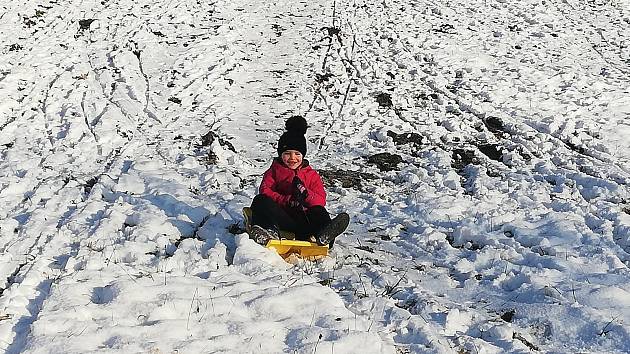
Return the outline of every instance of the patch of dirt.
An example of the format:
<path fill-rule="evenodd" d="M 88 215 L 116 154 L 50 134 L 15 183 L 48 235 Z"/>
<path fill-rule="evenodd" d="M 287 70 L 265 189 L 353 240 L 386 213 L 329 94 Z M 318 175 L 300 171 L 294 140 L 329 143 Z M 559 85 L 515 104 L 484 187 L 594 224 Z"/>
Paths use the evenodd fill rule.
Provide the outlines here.
<path fill-rule="evenodd" d="M 380 153 L 368 157 L 368 164 L 376 165 L 379 170 L 385 172 L 387 171 L 398 170 L 398 164 L 402 162 L 402 157 L 399 155 L 388 153 Z"/>
<path fill-rule="evenodd" d="M 439 95 L 438 94 L 433 92 L 434 93 L 425 94 L 427 93 L 422 93 L 416 96 L 417 99 L 424 100 L 424 101 L 431 100 L 437 100 L 439 99 Z"/>
<path fill-rule="evenodd" d="M 506 130 L 503 122 L 500 118 L 491 116 L 483 120 L 484 125 L 485 125 L 488 130 L 496 135 L 501 135 L 506 132 Z"/>
<path fill-rule="evenodd" d="M 22 17 L 24 26 L 28 27 L 26 28 L 30 28 L 35 25 L 36 25 L 36 22 L 30 18 L 25 16 Z"/>
<path fill-rule="evenodd" d="M 226 148 L 235 153 L 236 153 L 236 151 L 233 145 L 227 140 L 221 137 L 212 131 L 209 131 L 209 132 L 202 136 L 201 139 L 201 146 L 206 147 L 208 147 L 216 140 L 214 139 L 218 139 L 218 141 L 221 146 Z"/>
<path fill-rule="evenodd" d="M 279 25 L 278 24 L 274 24 L 271 26 L 273 31 L 276 36 L 276 37 L 280 37 L 285 29 Z"/>
<path fill-rule="evenodd" d="M 513 335 L 513 339 L 519 340 L 520 341 L 529 348 L 533 351 L 538 351 L 539 349 L 537 346 L 530 342 L 525 338 L 523 336 L 516 332 L 514 332 Z"/>
<path fill-rule="evenodd" d="M 362 245 L 358 246 L 355 246 L 356 249 L 362 250 L 370 253 L 374 253 L 374 249 L 368 246 Z"/>
<path fill-rule="evenodd" d="M 443 33 L 448 34 L 455 34 L 457 33 L 453 25 L 447 23 L 441 25 L 437 28 L 435 28 L 431 29 L 435 32 Z"/>
<path fill-rule="evenodd" d="M 13 44 L 11 44 L 8 49 L 10 51 L 18 51 L 23 49 L 23 46 L 19 44 L 15 43 Z"/>
<path fill-rule="evenodd" d="M 423 138 L 420 134 L 416 133 L 406 133 L 398 134 L 390 130 L 387 132 L 387 136 L 391 137 L 396 145 L 400 145 L 411 144 L 418 148 L 422 146 Z"/>
<path fill-rule="evenodd" d="M 565 142 L 565 143 L 571 150 L 580 154 L 584 154 L 585 152 L 585 151 L 584 147 L 580 146 L 578 146 L 570 142 Z"/>
<path fill-rule="evenodd" d="M 322 83 L 327 81 L 334 76 L 332 73 L 326 73 L 322 74 L 316 73 L 316 82 L 321 83 Z"/>
<path fill-rule="evenodd" d="M 79 20 L 80 31 L 81 30 L 88 30 L 90 27 L 91 23 L 95 21 L 95 19 L 82 19 L 84 20 Z"/>
<path fill-rule="evenodd" d="M 340 34 L 341 30 L 340 28 L 332 27 L 323 27 L 320 29 L 326 31 L 329 37 L 337 37 L 340 42 L 341 42 Z"/>
<path fill-rule="evenodd" d="M 98 180 L 98 176 L 96 176 L 86 181 L 83 186 L 84 192 L 84 194 L 88 195 L 95 184 L 96 184 Z"/>
<path fill-rule="evenodd" d="M 478 160 L 475 155 L 473 150 L 455 149 L 452 153 L 452 158 L 451 167 L 455 169 L 459 175 L 461 174 L 466 166 L 470 164 L 478 164 Z"/>
<path fill-rule="evenodd" d="M 512 309 L 504 313 L 500 316 L 501 319 L 507 322 L 512 322 L 513 318 L 513 317 L 515 314 L 515 310 Z"/>
<path fill-rule="evenodd" d="M 218 161 L 218 157 L 214 152 L 210 151 L 208 151 L 208 153 L 200 158 L 200 160 L 203 164 L 208 165 L 216 165 Z"/>
<path fill-rule="evenodd" d="M 272 91 L 272 93 L 265 94 L 261 94 L 261 97 L 272 98 L 278 98 L 284 95 L 282 94 L 284 93 L 279 93 L 276 88 L 270 88 L 270 91 Z"/>
<path fill-rule="evenodd" d="M 501 161 L 502 159 L 502 154 L 501 150 L 498 149 L 498 145 L 496 144 L 479 144 L 477 147 L 483 154 L 487 156 L 491 159 L 497 161 Z"/>
<path fill-rule="evenodd" d="M 363 181 L 376 179 L 375 175 L 368 173 L 364 173 L 356 171 L 332 170 L 320 170 L 318 171 L 322 178 L 325 185 L 330 186 L 334 185 L 334 181 L 341 182 L 342 188 L 353 188 L 358 190 L 362 190 Z"/>
<path fill-rule="evenodd" d="M 236 153 L 236 150 L 232 144 L 228 140 L 221 137 L 212 131 L 210 131 L 201 137 L 201 144 L 196 146 L 199 148 L 211 146 L 215 139 L 219 142 L 220 146 L 229 150 Z M 200 158 L 201 162 L 207 165 L 215 165 L 218 161 L 218 157 L 213 151 L 209 150 Z"/>
<path fill-rule="evenodd" d="M 376 95 L 376 101 L 379 105 L 381 107 L 389 108 L 393 106 L 393 104 L 391 99 L 391 95 L 387 93 L 381 92 Z"/>

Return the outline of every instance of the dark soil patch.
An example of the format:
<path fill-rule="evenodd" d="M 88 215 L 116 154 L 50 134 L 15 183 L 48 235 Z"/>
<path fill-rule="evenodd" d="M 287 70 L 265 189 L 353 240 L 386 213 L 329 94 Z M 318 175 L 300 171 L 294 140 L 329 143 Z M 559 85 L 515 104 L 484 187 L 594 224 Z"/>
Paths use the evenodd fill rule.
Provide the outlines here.
<path fill-rule="evenodd" d="M 419 133 L 406 133 L 398 134 L 390 130 L 386 134 L 391 137 L 396 145 L 400 145 L 411 144 L 418 148 L 422 146 L 423 138 Z"/>
<path fill-rule="evenodd" d="M 372 164 L 377 166 L 380 171 L 387 171 L 398 170 L 398 164 L 402 162 L 402 157 L 399 155 L 388 153 L 380 153 L 368 157 L 368 164 Z"/>
<path fill-rule="evenodd" d="M 85 182 L 83 186 L 84 192 L 86 195 L 89 194 L 94 185 L 97 183 L 98 179 L 98 177 L 93 177 Z"/>
<path fill-rule="evenodd" d="M 516 339 L 520 341 L 529 348 L 533 351 L 539 351 L 539 349 L 537 346 L 530 342 L 525 338 L 523 336 L 516 332 L 514 332 L 513 335 L 513 339 Z"/>
<path fill-rule="evenodd" d="M 455 149 L 452 153 L 452 160 L 451 165 L 460 175 L 466 166 L 470 164 L 477 164 L 478 162 L 473 150 Z"/>
<path fill-rule="evenodd" d="M 31 28 L 32 26 L 36 25 L 36 22 L 30 18 L 28 17 L 23 16 L 22 19 L 23 19 L 23 23 L 27 28 Z"/>
<path fill-rule="evenodd" d="M 356 249 L 362 250 L 370 253 L 374 253 L 374 249 L 368 246 L 362 245 L 358 246 L 355 246 Z"/>
<path fill-rule="evenodd" d="M 228 149 L 233 152 L 236 153 L 236 151 L 233 145 L 227 140 L 219 136 L 215 133 L 213 131 L 209 131 L 209 132 L 202 136 L 201 139 L 201 146 L 205 147 L 209 147 L 215 140 L 216 139 L 218 139 L 219 144 L 223 147 Z"/>
<path fill-rule="evenodd" d="M 382 93 L 377 94 L 376 97 L 376 102 L 378 103 L 380 107 L 383 107 L 388 108 L 393 106 L 393 105 L 390 94 L 381 92 Z"/>
<path fill-rule="evenodd" d="M 491 159 L 497 161 L 501 161 L 502 157 L 502 152 L 498 149 L 498 145 L 496 144 L 481 144 L 477 146 L 481 152 L 487 156 Z"/>
<path fill-rule="evenodd" d="M 488 130 L 493 133 L 496 134 L 501 134 L 505 132 L 506 132 L 506 130 L 504 124 L 500 118 L 491 116 L 483 120 L 483 122 Z"/>
<path fill-rule="evenodd" d="M 281 93 L 273 92 L 275 93 L 266 94 L 262 94 L 261 97 L 274 98 L 278 98 L 284 95 Z"/>
<path fill-rule="evenodd" d="M 340 36 L 339 35 L 341 31 L 339 28 L 333 27 L 322 27 L 322 30 L 325 30 L 330 37 L 336 36 Z"/>
<path fill-rule="evenodd" d="M 333 278 L 327 278 L 317 282 L 320 284 L 324 286 L 331 286 L 334 280 Z M 339 318 L 338 321 L 341 321 L 341 318 Z"/>
<path fill-rule="evenodd" d="M 316 73 L 316 82 L 321 83 L 328 81 L 333 75 L 332 73 L 328 73 L 322 74 Z"/>
<path fill-rule="evenodd" d="M 523 30 L 517 25 L 509 25 L 508 28 L 511 32 L 519 32 Z"/>
<path fill-rule="evenodd" d="M 501 318 L 502 319 L 507 322 L 512 322 L 514 314 L 515 314 L 515 310 L 512 309 L 504 313 L 500 316 Z"/>
<path fill-rule="evenodd" d="M 170 97 L 169 96 L 168 101 L 178 104 L 181 104 L 182 100 L 176 97 Z"/>
<path fill-rule="evenodd" d="M 219 136 L 215 132 L 210 131 L 201 137 L 201 144 L 196 147 L 209 147 L 216 139 L 222 147 L 226 148 L 235 153 L 237 153 L 233 145 L 227 140 Z M 207 165 L 216 165 L 218 161 L 218 157 L 213 151 L 209 150 L 200 159 L 201 162 Z"/>
<path fill-rule="evenodd" d="M 358 190 L 362 190 L 363 182 L 368 180 L 372 180 L 376 179 L 376 176 L 372 174 L 355 171 L 333 170 L 319 170 L 319 174 L 320 174 L 322 178 L 324 183 L 328 186 L 334 185 L 334 181 L 341 182 L 342 188 L 353 188 Z"/>
<path fill-rule="evenodd" d="M 436 28 L 431 29 L 435 32 L 443 33 L 448 34 L 455 34 L 457 33 L 455 30 L 453 25 L 446 23 L 448 24 L 443 24 Z"/>
<path fill-rule="evenodd" d="M 201 162 L 207 165 L 216 165 L 218 162 L 218 157 L 214 152 L 210 151 L 208 151 L 207 154 L 201 157 Z"/>
<path fill-rule="evenodd" d="M 95 21 L 95 19 L 82 19 L 84 20 L 79 20 L 79 27 L 81 31 L 87 30 L 90 28 L 91 24 L 91 23 Z"/>
<path fill-rule="evenodd" d="M 271 26 L 273 31 L 277 38 L 281 36 L 283 31 L 284 31 L 284 28 L 277 24 L 274 24 Z"/>
<path fill-rule="evenodd" d="M 23 46 L 19 44 L 15 43 L 16 44 L 11 44 L 8 49 L 10 51 L 18 51 L 23 49 Z"/>
<path fill-rule="evenodd" d="M 565 142 L 565 143 L 571 150 L 580 154 L 584 154 L 585 152 L 585 151 L 584 147 L 580 146 L 578 146 L 570 142 Z"/>

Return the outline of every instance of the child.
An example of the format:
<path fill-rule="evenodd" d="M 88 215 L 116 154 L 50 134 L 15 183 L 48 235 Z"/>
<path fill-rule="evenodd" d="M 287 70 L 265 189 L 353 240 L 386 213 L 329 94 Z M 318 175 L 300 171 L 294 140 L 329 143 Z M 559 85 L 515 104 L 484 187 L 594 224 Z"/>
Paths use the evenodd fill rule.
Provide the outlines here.
<path fill-rule="evenodd" d="M 286 130 L 279 139 L 277 149 L 278 157 L 274 158 L 271 167 L 265 172 L 259 189 L 259 193 L 254 199 L 251 206 L 252 212 L 252 228 L 250 237 L 259 243 L 264 245 L 271 239 L 279 239 L 279 230 L 294 232 L 297 240 L 314 241 L 321 245 L 328 244 L 331 248 L 335 238 L 345 230 L 349 223 L 349 217 L 347 213 L 341 213 L 331 220 L 330 216 L 325 208 L 326 194 L 320 177 L 304 157 L 307 151 L 305 135 L 307 128 L 307 121 L 302 116 L 293 116 L 287 120 L 285 124 Z"/>

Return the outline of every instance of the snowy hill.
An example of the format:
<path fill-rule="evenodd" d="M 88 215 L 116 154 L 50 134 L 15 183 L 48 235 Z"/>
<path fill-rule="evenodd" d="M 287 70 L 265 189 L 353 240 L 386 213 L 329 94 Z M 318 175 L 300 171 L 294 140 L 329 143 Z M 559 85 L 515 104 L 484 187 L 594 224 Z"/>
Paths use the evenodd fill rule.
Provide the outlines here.
<path fill-rule="evenodd" d="M 90 352 L 369 353 L 630 352 L 630 343 L 630 2 L 610 1 L 292 1 L 34 0 L 29 2 L 0 0 L 0 347 L 8 353 L 81 353 Z M 290 264 L 242 234 L 241 208 L 250 204 L 265 169 L 269 166 L 286 118 L 300 114 L 309 121 L 307 158 L 326 180 L 331 213 L 349 212 L 352 224 L 325 260 Z"/>

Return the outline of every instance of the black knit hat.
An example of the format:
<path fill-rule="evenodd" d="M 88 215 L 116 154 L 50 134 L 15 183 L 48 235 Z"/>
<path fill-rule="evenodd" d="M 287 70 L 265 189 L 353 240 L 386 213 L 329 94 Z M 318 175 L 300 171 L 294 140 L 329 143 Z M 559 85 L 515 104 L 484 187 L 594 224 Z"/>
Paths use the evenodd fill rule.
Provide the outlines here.
<path fill-rule="evenodd" d="M 305 136 L 304 136 L 308 127 L 305 119 L 301 116 L 292 116 L 286 121 L 285 126 L 286 132 L 283 133 L 279 139 L 277 148 L 278 156 L 281 156 L 284 151 L 289 150 L 295 150 L 301 152 L 304 157 L 307 151 L 307 146 Z"/>

